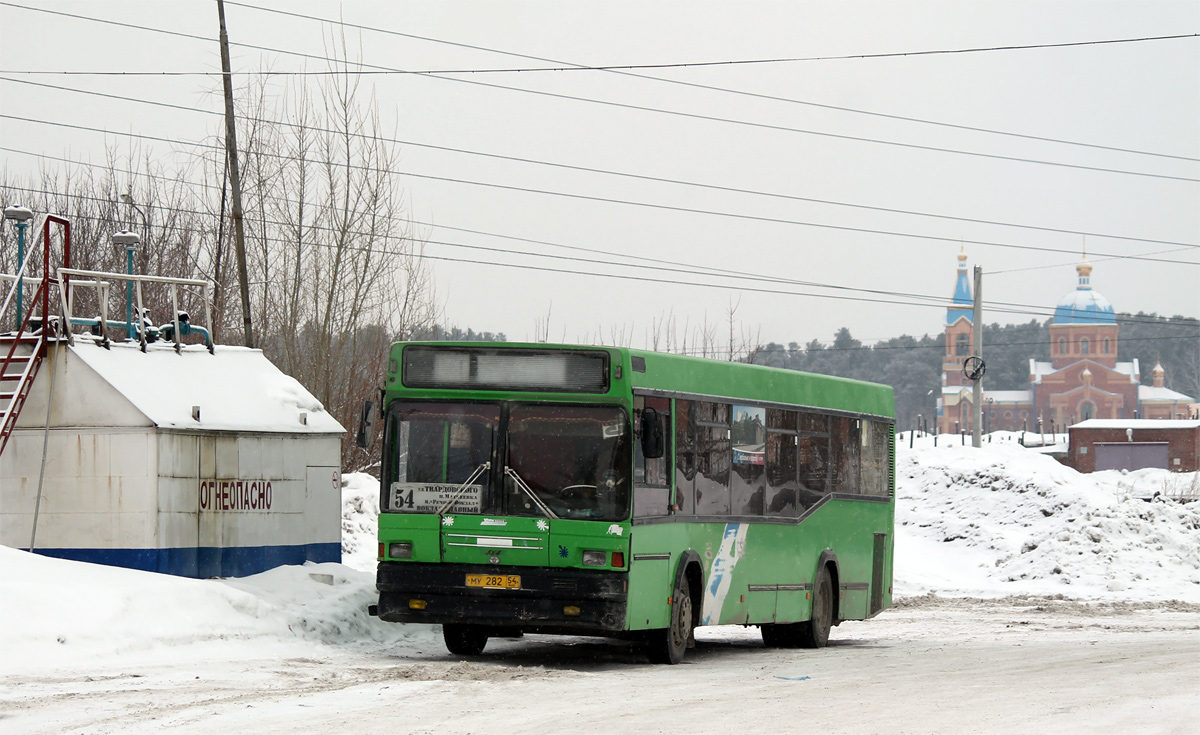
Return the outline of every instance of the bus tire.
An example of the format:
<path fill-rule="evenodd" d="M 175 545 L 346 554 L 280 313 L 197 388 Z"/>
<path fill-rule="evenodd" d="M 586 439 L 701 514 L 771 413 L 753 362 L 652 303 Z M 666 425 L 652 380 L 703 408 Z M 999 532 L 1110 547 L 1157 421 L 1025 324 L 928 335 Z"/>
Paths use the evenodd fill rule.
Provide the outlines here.
<path fill-rule="evenodd" d="M 823 566 L 818 573 L 814 586 L 811 619 L 799 624 L 799 643 L 802 648 L 822 648 L 827 644 L 833 622 L 834 610 L 833 585 L 828 567 Z"/>
<path fill-rule="evenodd" d="M 458 624 L 444 624 L 443 629 L 443 636 L 445 644 L 450 653 L 458 655 L 475 656 L 481 654 L 487 644 L 489 636 L 485 630 L 477 626 Z"/>
<path fill-rule="evenodd" d="M 677 664 L 682 661 L 693 635 L 693 605 L 690 593 L 690 586 L 685 575 L 681 575 L 674 592 L 669 628 L 653 631 L 649 643 L 648 652 L 650 660 L 654 663 L 669 664 Z"/>

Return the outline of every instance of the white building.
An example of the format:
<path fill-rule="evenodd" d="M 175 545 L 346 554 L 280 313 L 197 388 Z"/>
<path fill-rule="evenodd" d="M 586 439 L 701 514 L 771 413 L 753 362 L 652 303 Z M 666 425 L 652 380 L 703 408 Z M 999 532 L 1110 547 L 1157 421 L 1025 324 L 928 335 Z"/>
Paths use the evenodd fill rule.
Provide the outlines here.
<path fill-rule="evenodd" d="M 75 345 L 52 343 L 0 461 L 0 545 L 34 549 L 46 555 L 195 577 L 250 575 L 281 564 L 340 560 L 340 426 L 298 382 L 278 370 L 257 350 L 219 345 L 212 354 L 201 346 L 187 346 L 178 354 L 170 345 L 149 345 L 144 354 L 135 343 L 113 343 L 108 350 L 86 336 L 75 335 Z"/>

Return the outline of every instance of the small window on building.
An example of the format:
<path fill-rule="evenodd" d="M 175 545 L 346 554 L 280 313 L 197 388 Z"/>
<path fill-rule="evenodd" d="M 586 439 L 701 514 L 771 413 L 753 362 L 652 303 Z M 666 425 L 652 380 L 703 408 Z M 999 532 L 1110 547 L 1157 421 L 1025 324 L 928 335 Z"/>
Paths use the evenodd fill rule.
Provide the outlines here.
<path fill-rule="evenodd" d="M 1083 337 L 1080 341 L 1080 354 L 1085 355 L 1089 355 L 1089 340 Z"/>
<path fill-rule="evenodd" d="M 1095 404 L 1090 401 L 1085 401 L 1080 404 L 1080 418 L 1084 421 L 1094 418 L 1095 412 Z"/>
<path fill-rule="evenodd" d="M 955 351 L 956 356 L 965 356 L 970 354 L 969 340 L 967 336 L 961 334 L 956 336 Z"/>
<path fill-rule="evenodd" d="M 1060 338 L 1058 344 L 1059 350 L 1059 354 L 1066 354 L 1066 338 Z"/>
<path fill-rule="evenodd" d="M 1109 354 L 1110 352 L 1110 340 L 1105 338 L 1104 343 L 1104 354 Z"/>

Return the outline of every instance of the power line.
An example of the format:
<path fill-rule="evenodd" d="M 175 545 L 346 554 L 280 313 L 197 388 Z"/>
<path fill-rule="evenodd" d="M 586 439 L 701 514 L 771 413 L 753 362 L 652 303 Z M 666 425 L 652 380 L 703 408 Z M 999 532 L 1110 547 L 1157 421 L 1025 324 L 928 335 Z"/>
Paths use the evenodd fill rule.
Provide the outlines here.
<path fill-rule="evenodd" d="M 481 182 L 402 171 L 391 171 L 390 173 L 417 178 L 513 191 L 664 210 L 692 214 L 699 214 L 779 224 L 785 224 L 868 234 L 874 234 L 956 244 L 971 244 L 1043 252 L 1074 253 L 1066 249 L 929 235 L 801 221 L 731 212 L 725 212 L 569 193 L 485 182 Z M 1197 266 L 1200 262 L 1100 252 L 1095 251 L 1094 256 L 1182 265 Z M 155 136 L 136 134 L 120 134 L 125 136 L 217 150 L 222 147 L 213 144 L 193 143 Z M 39 124 L 108 133 L 98 128 L 24 118 L 1 114 L 0 117 Z M 283 155 L 260 152 L 262 156 L 287 159 Z M 371 167 L 350 166 L 355 169 L 379 171 Z"/>
<path fill-rule="evenodd" d="M 229 2 L 240 7 L 384 34 L 515 57 L 565 65 L 560 70 L 599 70 L 622 73 L 627 76 L 665 83 L 826 109 L 937 126 L 1089 148 L 1188 161 L 1200 161 L 1200 158 L 1147 151 L 964 125 L 825 104 L 646 75 L 626 73 L 621 70 L 706 65 L 701 63 L 591 67 L 552 59 L 412 34 L 310 15 L 241 3 Z M 797 58 L 792 61 L 860 59 L 967 53 L 989 51 L 1064 47 L 1192 38 L 1200 34 L 1178 34 L 1163 36 L 1016 46 L 986 47 L 972 49 L 940 50 Z M 78 19 L 111 24 L 129 28 L 169 34 L 192 39 L 210 41 L 215 40 L 207 37 L 25 6 L 6 2 L 0 4 L 16 8 L 57 14 Z M 220 72 L 121 72 L 5 70 L 0 73 L 83 75 L 145 76 L 216 75 Z M 397 69 L 364 69 L 356 73 L 369 74 L 446 74 L 454 72 L 447 70 L 408 71 Z M 310 76 L 340 74 L 336 71 L 243 72 L 242 75 Z M 708 64 L 777 63 L 788 59 L 712 62 Z M 282 50 L 251 46 L 257 49 L 283 53 L 290 53 Z M 467 70 L 472 72 L 505 71 L 485 70 Z"/>
<path fill-rule="evenodd" d="M 926 151 L 948 153 L 1015 162 L 1026 163 L 1100 172 L 1191 182 L 1200 182 L 1197 178 L 1185 177 L 1025 158 L 947 148 L 796 128 L 779 125 L 678 111 L 523 88 L 440 75 L 428 74 L 423 76 L 430 78 L 545 97 L 597 104 L 624 109 L 716 122 L 858 142 L 872 143 Z M 4 2 L 1 5 L 134 29 L 211 42 L 212 38 L 155 28 Z M 235 46 L 344 65 L 349 62 L 325 56 L 251 44 L 230 42 Z M 355 74 L 367 68 L 400 73 L 406 70 L 362 62 L 354 62 Z"/>
<path fill-rule="evenodd" d="M 609 170 L 471 150 L 352 132 L 351 137 L 374 140 L 421 148 L 588 173 L 593 173 L 711 190 L 881 212 L 933 218 L 951 221 L 1019 228 L 1047 232 L 1191 247 L 1200 247 L 1193 244 L 1061 228 L 1015 223 L 844 202 L 765 191 L 696 182 L 634 173 Z M 223 116 L 221 112 L 144 99 L 29 81 L 0 77 L 2 81 L 175 109 L 214 116 Z M 295 128 L 300 127 L 291 122 L 248 116 L 248 120 Z M 307 130 L 326 133 L 340 133 L 331 129 L 306 125 Z"/>
<path fill-rule="evenodd" d="M 526 264 L 487 261 L 365 247 L 345 246 L 350 251 L 375 251 L 382 255 L 402 255 L 428 260 L 585 276 L 670 284 L 745 292 L 795 296 L 898 305 L 947 308 L 946 300 L 942 297 L 855 288 L 836 284 L 825 284 L 810 282 L 782 282 L 826 288 L 871 293 L 876 295 L 926 299 L 929 303 L 880 298 L 847 296 L 715 283 L 709 283 L 615 273 L 596 273 Z M 1040 316 L 1054 315 L 1057 307 L 1045 307 L 1014 303 L 993 301 L 988 303 L 988 312 Z M 116 204 L 106 199 L 76 194 L 58 194 L 44 190 L 24 189 L 32 192 Z M 295 245 L 293 241 L 256 234 L 255 238 L 267 242 Z M 1163 324 L 1159 319 L 1129 317 L 1122 320 L 1128 323 L 1148 323 Z M 203 215 L 212 214 L 204 211 L 159 206 L 159 209 Z M 470 249 L 495 250 L 456 243 L 431 241 L 430 244 L 439 244 Z M 564 260 L 579 260 L 546 254 L 501 252 Z M 623 268 L 644 269 L 647 267 L 630 264 L 590 261 Z M 735 279 L 735 276 L 707 273 L 691 273 L 697 276 L 712 276 Z M 309 245 L 326 249 L 338 247 L 317 242 Z M 333 228 L 310 225 L 307 229 L 328 230 Z M 107 221 L 101 218 L 83 215 L 82 218 L 97 221 Z M 386 236 L 382 239 L 405 239 L 404 237 Z M 1192 326 L 1171 323 L 1164 326 Z M 655 271 L 676 270 L 656 268 Z M 748 279 L 766 278 L 754 276 Z"/>
<path fill-rule="evenodd" d="M 499 74 L 555 72 L 614 71 L 694 68 L 704 67 L 768 65 L 804 62 L 909 57 L 1092 46 L 1196 38 L 1200 33 L 1158 36 L 1052 43 L 893 52 L 822 56 L 634 64 L 584 65 L 573 64 L 549 67 L 459 68 L 365 71 L 364 74 L 440 75 L 445 74 Z M 165 72 L 46 70 L 0 70 L 0 73 L 97 76 L 218 76 L 221 72 Z M 381 29 L 230 1 L 229 5 L 369 30 L 387 32 Z M 341 73 L 336 71 L 284 71 L 255 73 L 283 76 L 323 76 Z M 410 34 L 396 34 L 420 39 Z M 524 55 L 493 51 L 516 56 Z"/>
<path fill-rule="evenodd" d="M 635 260 L 676 265 L 681 264 L 672 261 L 604 250 L 567 245 L 555 242 L 449 225 L 442 223 L 435 224 L 426 222 L 411 221 L 414 225 L 453 231 L 577 251 L 624 257 Z M 1 151 L 54 160 L 73 165 L 102 169 L 109 169 L 134 176 L 147 175 L 127 169 L 119 169 L 97 164 L 91 164 L 47 154 L 29 152 L 0 146 Z M 999 275 L 1027 271 L 1066 267 L 1075 265 L 1078 260 L 1068 262 L 1023 268 L 992 271 L 987 271 L 984 275 Z M 1151 252 L 1144 255 L 1156 255 L 1189 251 L 1196 246 L 1188 245 L 1184 247 Z M 694 264 L 690 267 L 716 272 L 733 273 L 742 273 L 737 271 Z M 1128 259 L 1135 256 L 1123 256 L 1113 255 L 1094 259 L 1092 262 L 1105 262 Z M 194 182 L 192 186 L 215 190 L 220 188 L 204 182 Z M 270 221 L 270 224 L 287 225 L 290 224 Z M 1140 241 L 1157 242 L 1163 241 L 1144 240 L 1140 238 L 1134 238 Z M 271 200 L 277 204 L 280 200 Z"/>
<path fill-rule="evenodd" d="M 1076 234 L 1094 238 L 1104 238 L 1167 245 L 1179 245 L 1185 247 L 1200 247 L 1196 245 L 1177 241 L 1130 237 L 1099 232 L 1091 232 L 1061 227 L 1049 227 L 966 217 L 846 202 L 837 202 L 830 199 L 822 199 L 715 184 L 704 184 L 691 181 L 597 168 L 498 154 L 412 141 L 357 132 L 349 132 L 352 137 L 380 141 L 413 147 L 519 163 L 556 168 L 585 173 L 593 173 L 664 184 L 695 187 L 701 189 L 780 199 L 795 202 L 804 202 L 893 214 L 901 214 L 957 222 L 970 222 L 976 225 L 991 225 L 1065 234 Z M 141 98 L 112 94 L 20 79 L 0 77 L 0 82 L 8 82 L 95 96 L 159 107 L 164 107 L 215 116 L 223 116 L 220 112 Z M 295 127 L 291 122 L 246 115 L 246 120 L 284 126 Z M 307 131 L 342 134 L 324 127 L 308 126 Z"/>
<path fill-rule="evenodd" d="M 963 125 L 824 104 L 679 80 L 625 72 L 610 67 L 606 70 L 626 76 L 670 84 L 813 107 L 950 128 L 1091 148 L 1190 161 L 1200 161 L 1198 158 L 1130 149 Z M 338 20 L 243 3 L 232 2 L 228 4 L 264 12 L 310 20 L 382 34 L 542 62 L 567 65 L 572 69 L 590 68 L 564 61 L 476 45 L 450 41 L 371 26 L 361 25 Z M 940 53 L 935 51 L 894 54 L 872 54 L 837 57 L 813 57 L 830 59 L 877 58 L 896 55 L 907 56 Z M 1200 34 L 1185 34 L 1180 36 L 1165 36 L 1160 39 L 1193 37 Z M 1154 39 L 1124 39 L 1129 41 Z M 1050 44 L 1050 48 L 1065 44 Z"/>

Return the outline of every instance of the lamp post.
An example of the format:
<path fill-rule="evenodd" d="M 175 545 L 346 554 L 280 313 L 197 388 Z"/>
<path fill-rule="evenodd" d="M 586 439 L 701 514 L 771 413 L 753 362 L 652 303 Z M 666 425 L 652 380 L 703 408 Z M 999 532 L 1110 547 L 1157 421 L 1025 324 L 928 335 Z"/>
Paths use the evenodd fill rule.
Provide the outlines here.
<path fill-rule="evenodd" d="M 27 208 L 18 206 L 4 207 L 3 214 L 4 220 L 12 220 L 17 231 L 18 243 L 17 275 L 18 279 L 16 285 L 16 311 L 17 329 L 20 329 L 23 319 L 23 307 L 22 303 L 23 291 L 23 276 L 25 231 L 33 217 L 32 211 Z"/>
<path fill-rule="evenodd" d="M 991 425 L 991 419 L 994 408 L 994 398 L 989 397 L 986 400 L 988 408 L 987 425 L 987 432 L 989 435 L 989 441 L 990 443 Z"/>
<path fill-rule="evenodd" d="M 136 233 L 129 231 L 113 233 L 112 241 L 115 246 L 124 247 L 127 255 L 127 275 L 133 275 L 133 255 L 139 248 L 140 238 Z M 132 306 L 133 302 L 133 280 L 128 280 L 127 285 L 127 324 L 127 338 L 132 340 L 137 336 L 133 324 Z"/>

